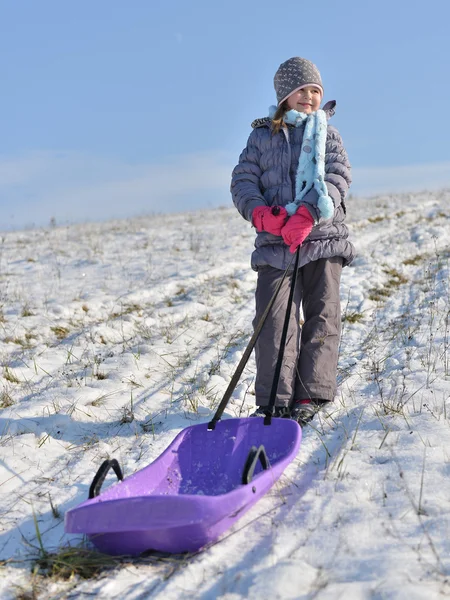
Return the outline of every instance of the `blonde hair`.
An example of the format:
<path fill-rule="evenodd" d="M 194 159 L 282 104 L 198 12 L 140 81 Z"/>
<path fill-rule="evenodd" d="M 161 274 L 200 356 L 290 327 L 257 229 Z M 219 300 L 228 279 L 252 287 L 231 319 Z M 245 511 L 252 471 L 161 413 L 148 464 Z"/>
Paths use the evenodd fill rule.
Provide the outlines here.
<path fill-rule="evenodd" d="M 278 106 L 274 115 L 272 119 L 272 128 L 273 134 L 279 133 L 280 130 L 284 123 L 284 116 L 288 110 L 288 106 L 286 100 Z"/>

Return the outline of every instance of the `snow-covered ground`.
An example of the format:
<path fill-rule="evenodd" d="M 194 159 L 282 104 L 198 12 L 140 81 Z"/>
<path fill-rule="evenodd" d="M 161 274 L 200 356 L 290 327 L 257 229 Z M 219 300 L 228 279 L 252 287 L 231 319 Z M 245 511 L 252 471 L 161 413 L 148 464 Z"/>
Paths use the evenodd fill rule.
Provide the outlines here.
<path fill-rule="evenodd" d="M 44 578 L 32 572 L 34 558 L 83 541 L 64 532 L 64 512 L 84 500 L 93 475 L 104 458 L 117 457 L 127 476 L 153 461 L 184 426 L 209 420 L 229 382 L 250 337 L 256 275 L 249 267 L 254 232 L 233 208 L 0 234 L 0 598 L 99 598 L 103 599 L 192 598 L 381 599 L 428 599 L 450 595 L 450 281 L 449 277 L 450 191 L 348 200 L 348 220 L 359 257 L 342 275 L 343 330 L 339 369 L 339 393 L 333 406 L 306 428 L 299 454 L 273 489 L 214 545 L 193 556 L 157 557 L 128 561 L 89 580 Z M 252 357 L 227 409 L 226 416 L 247 416 L 253 409 L 254 362 Z"/>

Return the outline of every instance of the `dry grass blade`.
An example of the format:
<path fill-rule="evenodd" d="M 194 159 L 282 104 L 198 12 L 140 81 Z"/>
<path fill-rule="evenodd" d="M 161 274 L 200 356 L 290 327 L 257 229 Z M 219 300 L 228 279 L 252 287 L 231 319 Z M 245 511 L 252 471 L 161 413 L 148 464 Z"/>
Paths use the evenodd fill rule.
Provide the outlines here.
<path fill-rule="evenodd" d="M 45 553 L 38 558 L 35 564 L 41 576 L 59 579 L 68 579 L 77 576 L 83 579 L 89 579 L 106 570 L 112 569 L 118 566 L 121 562 L 120 557 L 115 557 L 101 553 L 97 551 L 79 547 L 69 547 L 60 549 L 57 553 Z"/>

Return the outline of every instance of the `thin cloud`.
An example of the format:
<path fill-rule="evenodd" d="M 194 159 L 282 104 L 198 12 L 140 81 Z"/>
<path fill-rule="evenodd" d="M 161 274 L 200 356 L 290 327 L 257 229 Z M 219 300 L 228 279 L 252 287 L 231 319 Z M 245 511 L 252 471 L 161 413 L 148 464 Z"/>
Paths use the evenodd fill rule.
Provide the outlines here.
<path fill-rule="evenodd" d="M 17 159 L 0 158 L 0 190 L 9 186 L 24 184 L 37 178 L 44 173 L 51 163 L 50 155 L 46 153 L 36 153 L 29 156 Z"/>
<path fill-rule="evenodd" d="M 67 153 L 53 154 L 41 153 L 15 160 L 0 161 L 0 228 L 21 227 L 33 224 L 44 225 L 52 218 L 64 222 L 117 218 L 152 212 L 176 212 L 220 205 L 229 202 L 229 184 L 233 163 L 222 153 L 210 153 L 176 156 L 155 164 L 141 165 L 129 165 L 118 161 Z"/>

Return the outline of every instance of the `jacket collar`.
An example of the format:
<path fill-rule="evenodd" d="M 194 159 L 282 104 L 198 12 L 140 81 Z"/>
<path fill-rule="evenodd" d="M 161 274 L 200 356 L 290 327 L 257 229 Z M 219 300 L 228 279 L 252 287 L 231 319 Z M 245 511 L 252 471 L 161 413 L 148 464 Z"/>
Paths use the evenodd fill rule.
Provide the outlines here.
<path fill-rule="evenodd" d="M 269 117 L 259 118 L 254 120 L 251 124 L 252 128 L 264 127 L 271 127 L 272 119 Z M 327 120 L 328 120 L 335 114 L 336 100 L 331 100 L 324 105 L 323 110 L 325 112 Z"/>

